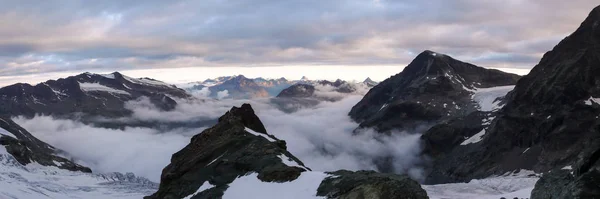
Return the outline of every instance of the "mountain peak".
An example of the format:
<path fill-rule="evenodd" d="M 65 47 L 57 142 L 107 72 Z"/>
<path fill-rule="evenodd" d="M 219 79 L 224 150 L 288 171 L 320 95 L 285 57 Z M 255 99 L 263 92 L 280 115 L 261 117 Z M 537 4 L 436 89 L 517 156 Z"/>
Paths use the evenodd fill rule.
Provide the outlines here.
<path fill-rule="evenodd" d="M 309 80 L 306 76 L 302 76 L 302 78 L 300 80 L 308 81 Z"/>

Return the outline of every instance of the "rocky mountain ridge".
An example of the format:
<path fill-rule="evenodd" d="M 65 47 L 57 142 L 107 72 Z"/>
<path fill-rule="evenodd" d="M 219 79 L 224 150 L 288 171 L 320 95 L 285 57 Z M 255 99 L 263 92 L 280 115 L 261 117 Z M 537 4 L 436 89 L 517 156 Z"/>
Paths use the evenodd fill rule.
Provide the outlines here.
<path fill-rule="evenodd" d="M 393 130 L 406 130 L 411 131 L 459 116 L 465 116 L 482 108 L 472 98 L 478 89 L 502 86 L 514 85 L 520 76 L 491 69 L 487 69 L 463 62 L 446 55 L 427 50 L 421 53 L 400 73 L 389 78 L 375 86 L 366 94 L 362 100 L 353 107 L 349 114 L 351 118 L 360 123 L 360 127 L 373 127 L 382 132 Z"/>

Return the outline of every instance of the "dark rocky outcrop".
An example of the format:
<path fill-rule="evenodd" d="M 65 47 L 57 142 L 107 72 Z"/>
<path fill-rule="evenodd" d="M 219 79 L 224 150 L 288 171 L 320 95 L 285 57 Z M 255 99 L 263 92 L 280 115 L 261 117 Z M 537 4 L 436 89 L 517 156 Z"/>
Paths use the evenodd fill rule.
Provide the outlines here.
<path fill-rule="evenodd" d="M 422 126 L 426 126 L 455 117 L 464 116 L 477 110 L 477 105 L 471 98 L 473 89 L 510 85 L 514 85 L 520 76 L 502 72 L 497 70 L 487 69 L 456 60 L 449 56 L 429 51 L 424 51 L 417 56 L 402 72 L 389 78 L 375 86 L 365 95 L 363 99 L 352 108 L 349 114 L 351 118 L 360 123 L 360 127 L 375 127 L 378 131 L 401 130 L 411 130 Z"/>
<path fill-rule="evenodd" d="M 594 169 L 576 178 L 571 170 L 554 170 L 548 173 L 544 174 L 536 184 L 531 196 L 531 199 L 561 199 L 565 198 L 574 199 L 583 199 L 600 198 L 600 170 Z"/>
<path fill-rule="evenodd" d="M 218 124 L 193 137 L 190 144 L 172 156 L 171 162 L 163 171 L 159 190 L 149 198 L 171 199 L 169 198 L 182 198 L 192 194 L 207 181 L 214 187 L 193 198 L 206 198 L 221 197 L 229 184 L 239 177 L 253 172 L 257 173 L 260 180 L 267 182 L 282 182 L 291 181 L 297 178 L 301 172 L 308 170 L 298 159 L 287 151 L 285 141 L 279 140 L 271 135 L 267 134 L 266 129 L 258 118 L 249 104 L 244 104 L 239 108 L 235 107 L 219 118 Z M 300 166 L 287 166 L 281 158 L 286 158 Z"/>
<path fill-rule="evenodd" d="M 598 117 L 600 113 L 600 78 L 600 29 L 600 7 L 596 7 L 575 32 L 561 41 L 555 48 L 545 54 L 538 65 L 533 68 L 530 73 L 519 80 L 514 89 L 506 97 L 506 105 L 498 112 L 498 116 L 493 120 L 481 142 L 457 147 L 443 157 L 433 162 L 432 174 L 429 178 L 429 183 L 440 183 L 439 179 L 446 181 L 465 181 L 475 178 L 481 178 L 514 170 L 523 169 L 533 170 L 540 173 L 567 166 L 572 166 L 575 172 L 573 178 L 564 181 L 574 181 L 568 185 L 568 192 L 588 189 L 587 185 L 596 179 L 600 156 L 600 121 Z M 547 185 L 548 180 L 540 180 L 539 188 L 552 186 Z M 545 178 L 550 179 L 557 175 L 554 171 Z"/>
<path fill-rule="evenodd" d="M 365 198 L 376 199 L 427 199 L 428 198 L 426 191 L 421 188 L 420 184 L 404 175 L 388 174 L 379 173 L 372 171 L 359 171 L 355 172 L 342 170 L 341 171 L 331 172 L 331 176 L 322 181 L 317 192 L 317 196 L 323 196 L 328 198 L 361 199 Z"/>
<path fill-rule="evenodd" d="M 192 138 L 190 144 L 172 156 L 170 164 L 163 169 L 159 190 L 146 199 L 171 199 L 189 197 L 193 199 L 212 198 L 221 198 L 231 183 L 240 177 L 255 173 L 259 181 L 277 183 L 288 183 L 295 180 L 304 172 L 312 172 L 301 161 L 286 150 L 286 142 L 268 134 L 265 128 L 249 104 L 245 104 L 240 107 L 234 107 L 224 115 L 219 118 L 219 123 Z M 403 175 L 385 174 L 368 171 L 353 172 L 347 171 L 330 172 L 330 177 L 321 182 L 318 190 L 313 190 L 315 195 L 325 196 L 329 198 L 345 198 L 350 199 L 373 198 L 427 198 L 426 193 L 418 183 Z M 210 184 L 209 188 L 198 190 L 203 186 Z"/>
<path fill-rule="evenodd" d="M 10 154 L 22 165 L 26 165 L 32 163 L 37 163 L 44 166 L 55 166 L 59 168 L 72 171 L 91 172 L 91 169 L 88 168 L 75 163 L 68 159 L 62 157 L 58 155 L 61 151 L 38 139 L 7 117 L 0 116 L 0 131 L 6 131 L 6 133 L 0 133 L 0 145 L 6 148 L 6 151 Z"/>

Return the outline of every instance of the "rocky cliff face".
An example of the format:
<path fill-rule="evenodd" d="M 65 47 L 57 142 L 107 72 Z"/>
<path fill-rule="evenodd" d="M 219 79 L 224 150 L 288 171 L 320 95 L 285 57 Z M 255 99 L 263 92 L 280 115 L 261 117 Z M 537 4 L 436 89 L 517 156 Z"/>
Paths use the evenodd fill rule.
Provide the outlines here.
<path fill-rule="evenodd" d="M 159 198 L 163 199 L 188 198 L 196 199 L 205 198 L 221 198 L 228 194 L 250 198 L 261 198 L 258 195 L 296 194 L 307 194 L 311 196 L 326 196 L 330 198 L 363 198 L 369 195 L 379 199 L 386 195 L 392 198 L 405 198 L 401 195 L 409 195 L 413 198 L 427 198 L 425 191 L 421 189 L 420 185 L 404 176 L 398 176 L 391 174 L 376 174 L 372 172 L 357 173 L 351 172 L 324 173 L 312 171 L 286 149 L 286 142 L 268 134 L 263 124 L 258 118 L 249 104 L 245 104 L 240 107 L 234 107 L 224 115 L 219 118 L 219 123 L 192 138 L 190 144 L 172 156 L 170 164 L 163 170 L 159 190 L 154 194 L 145 198 Z M 261 190 L 253 192 L 247 188 L 240 193 L 236 193 L 238 186 L 250 187 L 259 185 L 266 182 L 270 182 L 264 186 L 276 184 L 290 186 L 286 191 L 297 190 L 301 192 L 293 192 L 279 193 L 279 190 Z M 375 190 L 386 190 L 381 193 Z"/>
<path fill-rule="evenodd" d="M 458 147 L 433 162 L 434 167 L 429 178 L 430 182 L 463 181 L 475 178 L 480 178 L 513 170 L 526 169 L 538 172 L 546 172 L 552 169 L 572 167 L 574 171 L 572 179 L 567 179 L 575 189 L 584 190 L 592 182 L 589 178 L 597 175 L 600 164 L 598 160 L 600 156 L 600 121 L 598 117 L 600 113 L 600 67 L 599 49 L 600 43 L 600 6 L 592 11 L 588 17 L 575 32 L 560 42 L 553 50 L 546 53 L 538 65 L 536 65 L 528 75 L 519 80 L 513 91 L 506 96 L 506 104 L 491 123 L 490 127 L 481 137 L 481 142 Z"/>
<path fill-rule="evenodd" d="M 476 102 L 472 100 L 473 94 L 477 89 L 510 85 L 514 85 L 520 76 L 495 70 L 487 69 L 456 60 L 449 56 L 430 51 L 424 51 L 417 56 L 402 72 L 389 78 L 372 88 L 359 103 L 354 106 L 349 114 L 351 118 L 360 123 L 360 127 L 375 127 L 378 131 L 401 130 L 410 130 L 425 125 L 429 125 L 455 117 L 465 116 L 479 109 Z"/>
<path fill-rule="evenodd" d="M 89 168 L 80 165 L 60 156 L 61 151 L 38 139 L 7 117 L 0 116 L 0 146 L 6 148 L 6 151 L 13 156 L 15 160 L 22 165 L 26 165 L 32 163 L 36 163 L 45 166 L 54 166 L 63 169 L 73 171 L 92 172 Z"/>

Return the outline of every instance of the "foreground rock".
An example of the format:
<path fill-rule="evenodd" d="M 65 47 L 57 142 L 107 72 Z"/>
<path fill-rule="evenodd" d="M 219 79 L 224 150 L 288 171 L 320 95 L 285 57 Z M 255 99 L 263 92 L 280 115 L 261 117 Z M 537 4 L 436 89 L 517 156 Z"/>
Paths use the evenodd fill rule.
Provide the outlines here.
<path fill-rule="evenodd" d="M 402 72 L 389 78 L 375 86 L 365 95 L 363 99 L 352 108 L 349 114 L 351 118 L 360 123 L 360 127 L 373 127 L 382 132 L 393 130 L 413 130 L 455 117 L 465 116 L 479 109 L 478 104 L 472 100 L 473 93 L 478 89 L 510 85 L 514 85 L 518 79 L 518 75 L 506 73 L 496 70 L 487 69 L 457 60 L 449 56 L 430 51 L 424 51 L 417 56 Z"/>
<path fill-rule="evenodd" d="M 328 198 L 363 198 L 386 199 L 393 199 L 397 198 L 410 199 L 428 198 L 427 194 L 416 181 L 412 180 L 406 176 L 379 173 L 372 171 L 362 171 L 354 172 L 342 170 L 330 173 L 333 176 L 326 178 L 320 185 L 317 194 L 319 196 L 325 196 Z"/>
<path fill-rule="evenodd" d="M 180 151 L 174 154 L 169 165 L 163 170 L 159 190 L 148 198 L 172 199 L 185 197 L 195 199 L 233 197 L 261 198 L 259 194 L 271 196 L 279 194 L 292 194 L 297 193 L 281 193 L 276 190 L 248 190 L 248 187 L 272 187 L 291 186 L 290 190 L 295 190 L 299 194 L 307 194 L 311 197 L 317 197 L 317 186 L 323 187 L 318 193 L 324 196 L 346 198 L 359 198 L 364 195 L 376 196 L 376 198 L 388 198 L 380 194 L 399 193 L 395 198 L 404 198 L 401 196 L 422 196 L 417 198 L 427 198 L 423 191 L 417 183 L 404 176 L 399 176 L 391 174 L 377 174 L 373 172 L 352 172 L 342 171 L 329 174 L 312 171 L 286 149 L 286 142 L 278 139 L 267 133 L 265 128 L 249 104 L 244 104 L 240 108 L 234 107 L 224 115 L 220 117 L 218 124 L 193 137 L 190 144 Z M 385 190 L 389 191 L 378 193 L 371 190 Z M 343 183 L 337 183 L 338 179 L 342 179 Z M 395 188 L 389 185 L 402 185 Z M 305 193 L 312 189 L 314 193 Z"/>
<path fill-rule="evenodd" d="M 561 169 L 563 170 L 555 170 L 544 175 L 536 184 L 531 196 L 531 199 L 561 199 L 566 198 L 575 199 L 600 198 L 600 171 L 596 169 L 587 172 L 577 177 L 569 170 Z"/>
<path fill-rule="evenodd" d="M 593 188 L 597 190 L 597 185 L 593 183 L 597 177 L 597 170 L 600 165 L 600 138 L 598 131 L 600 124 L 598 117 L 600 113 L 600 61 L 599 57 L 600 33 L 600 7 L 596 7 L 577 30 L 558 44 L 552 51 L 547 52 L 530 73 L 519 81 L 512 92 L 507 95 L 506 104 L 500 111 L 478 143 L 457 147 L 447 154 L 433 162 L 434 167 L 429 178 L 429 183 L 437 183 L 441 181 L 467 181 L 474 178 L 482 178 L 515 170 L 524 169 L 542 173 L 561 168 L 573 168 L 573 176 L 569 177 L 553 172 L 546 174 L 534 191 L 535 195 L 545 199 L 547 195 L 537 195 L 552 186 L 554 190 L 551 198 L 560 198 L 561 193 L 586 193 L 576 197 L 589 198 L 596 193 L 584 191 Z M 559 178 L 563 180 L 548 180 Z"/>
<path fill-rule="evenodd" d="M 54 166 L 63 169 L 73 171 L 91 172 L 91 169 L 88 168 L 75 163 L 68 159 L 59 156 L 59 154 L 63 152 L 38 139 L 7 117 L 0 117 L 0 146 L 5 148 L 8 153 L 12 155 L 16 161 L 22 165 L 25 165 L 35 163 L 45 166 Z"/>

